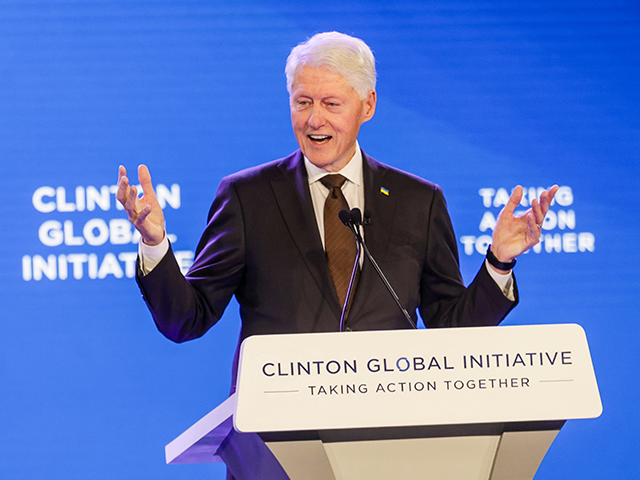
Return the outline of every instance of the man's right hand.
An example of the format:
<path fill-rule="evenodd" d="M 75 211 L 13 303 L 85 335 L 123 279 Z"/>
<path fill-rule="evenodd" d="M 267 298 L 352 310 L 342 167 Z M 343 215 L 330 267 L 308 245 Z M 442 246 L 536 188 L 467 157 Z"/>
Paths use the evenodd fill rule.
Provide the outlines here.
<path fill-rule="evenodd" d="M 148 168 L 143 164 L 138 167 L 138 177 L 143 190 L 143 196 L 138 199 L 138 193 L 136 187 L 130 185 L 126 170 L 124 166 L 119 167 L 117 198 L 123 206 L 128 215 L 129 219 L 140 234 L 144 243 L 151 246 L 157 245 L 162 242 L 165 235 L 164 216 L 162 209 L 159 204 L 156 197 Z"/>

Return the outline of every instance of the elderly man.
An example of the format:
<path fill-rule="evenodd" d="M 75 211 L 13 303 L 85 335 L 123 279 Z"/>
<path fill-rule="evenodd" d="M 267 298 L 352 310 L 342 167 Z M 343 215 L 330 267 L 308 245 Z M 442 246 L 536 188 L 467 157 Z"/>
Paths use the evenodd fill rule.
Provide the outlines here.
<path fill-rule="evenodd" d="M 368 246 L 414 321 L 418 310 L 426 327 L 497 325 L 517 302 L 517 291 L 511 271 L 515 258 L 539 241 L 540 228 L 557 187 L 543 193 L 526 213 L 516 218 L 513 213 L 523 192 L 518 186 L 497 221 L 491 248 L 474 281 L 465 288 L 459 271 L 457 245 L 442 192 L 439 186 L 373 160 L 360 149 L 357 140 L 360 126 L 374 116 L 376 102 L 374 57 L 367 45 L 359 39 L 334 32 L 318 34 L 292 50 L 286 65 L 292 124 L 300 149 L 287 157 L 223 178 L 210 210 L 209 221 L 198 246 L 194 264 L 185 277 L 180 272 L 165 234 L 163 213 L 156 200 L 147 168 L 141 165 L 138 172 L 144 195 L 139 199 L 135 187 L 130 186 L 124 167 L 120 167 L 118 197 L 141 236 L 138 282 L 160 332 L 177 343 L 202 336 L 221 317 L 232 295 L 239 301 L 242 319 L 241 340 L 255 334 L 338 331 L 355 252 L 355 241 L 346 226 L 336 227 L 336 209 L 357 207 L 371 213 L 363 234 Z M 352 330 L 408 329 L 407 321 L 368 261 L 363 261 L 345 327 Z"/>

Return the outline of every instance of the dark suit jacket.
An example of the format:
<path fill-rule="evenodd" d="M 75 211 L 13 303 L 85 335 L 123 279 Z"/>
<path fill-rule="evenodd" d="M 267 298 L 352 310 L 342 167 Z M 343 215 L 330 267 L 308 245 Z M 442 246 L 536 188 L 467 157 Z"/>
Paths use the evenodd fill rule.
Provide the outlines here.
<path fill-rule="evenodd" d="M 145 276 L 138 275 L 138 282 L 159 330 L 170 339 L 180 342 L 202 336 L 221 316 L 234 293 L 240 305 L 242 321 L 241 339 L 257 334 L 338 331 L 341 309 L 328 268 L 316 222 L 301 151 L 297 151 L 289 157 L 237 173 L 222 180 L 209 214 L 209 222 L 198 245 L 195 261 L 185 278 L 181 275 L 173 255 L 167 255 L 154 270 Z M 491 278 L 483 265 L 474 281 L 465 289 L 459 269 L 457 243 L 441 190 L 437 185 L 380 163 L 364 154 L 365 208 L 371 212 L 371 225 L 365 227 L 365 242 L 414 320 L 418 309 L 426 327 L 497 325 L 516 303 L 508 300 Z M 369 263 L 365 260 L 347 324 L 353 330 L 403 329 L 410 326 Z"/>

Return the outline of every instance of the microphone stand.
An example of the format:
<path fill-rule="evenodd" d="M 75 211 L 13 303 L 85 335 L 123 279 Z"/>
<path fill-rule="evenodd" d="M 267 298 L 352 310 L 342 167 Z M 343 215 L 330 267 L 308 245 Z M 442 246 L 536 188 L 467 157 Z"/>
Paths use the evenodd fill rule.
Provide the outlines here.
<path fill-rule="evenodd" d="M 360 253 L 360 245 L 364 251 L 366 256 L 369 260 L 397 305 L 413 329 L 418 329 L 415 323 L 400 301 L 400 300 L 395 291 L 380 268 L 370 252 L 360 233 L 359 228 L 362 216 L 360 210 L 356 208 L 349 212 L 342 210 L 340 211 L 339 216 L 343 223 L 349 227 L 355 236 L 359 248 L 355 267 L 358 261 Z M 351 283 L 349 289 L 351 289 Z"/>
<path fill-rule="evenodd" d="M 350 302 L 353 292 L 356 278 L 359 266 L 360 259 L 362 250 L 360 245 L 361 244 L 357 243 L 357 252 L 351 276 L 346 297 L 345 302 L 342 309 L 340 320 L 340 325 L 339 330 L 340 332 L 344 331 L 344 326 L 346 322 Z"/>

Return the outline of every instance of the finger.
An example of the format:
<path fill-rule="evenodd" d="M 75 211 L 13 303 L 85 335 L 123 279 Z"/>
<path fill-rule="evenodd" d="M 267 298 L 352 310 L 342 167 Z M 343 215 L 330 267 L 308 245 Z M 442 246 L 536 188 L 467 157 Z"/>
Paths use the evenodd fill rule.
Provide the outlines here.
<path fill-rule="evenodd" d="M 151 206 L 147 205 L 137 214 L 136 221 L 137 224 L 142 224 L 145 220 L 152 210 Z"/>
<path fill-rule="evenodd" d="M 541 226 L 542 222 L 538 222 L 535 218 L 533 214 L 527 216 L 527 226 L 529 233 L 529 235 L 531 242 L 528 243 L 532 246 L 538 243 L 541 236 Z"/>
<path fill-rule="evenodd" d="M 136 218 L 138 214 L 136 211 L 136 203 L 138 199 L 137 196 L 137 189 L 135 186 L 131 186 L 128 190 L 127 195 L 123 204 L 125 210 L 129 216 L 130 220 L 133 222 Z"/>
<path fill-rule="evenodd" d="M 523 192 L 523 188 L 519 185 L 515 187 L 515 188 L 503 210 L 506 214 L 513 215 L 513 213 L 519 204 L 522 198 Z"/>
<path fill-rule="evenodd" d="M 122 165 L 119 168 L 118 182 L 117 184 L 118 188 L 116 193 L 116 197 L 120 203 L 124 205 L 126 201 L 127 195 L 127 190 L 129 186 L 129 182 L 126 174 L 126 170 Z"/>
<path fill-rule="evenodd" d="M 142 164 L 138 168 L 138 174 L 139 180 L 143 190 L 144 196 L 150 196 L 152 199 L 155 195 L 149 170 L 146 165 Z"/>
<path fill-rule="evenodd" d="M 540 202 L 535 198 L 532 202 L 530 211 L 532 212 L 532 216 L 534 221 L 536 225 L 540 225 L 541 226 L 544 220 L 546 212 L 543 212 Z"/>
<path fill-rule="evenodd" d="M 539 225 L 541 224 L 549 210 L 550 206 L 557 191 L 559 187 L 555 185 L 547 191 L 545 191 L 541 194 L 539 202 L 533 201 L 539 204 L 539 211 L 536 211 L 536 219 Z"/>
<path fill-rule="evenodd" d="M 555 185 L 547 191 L 543 192 L 540 200 L 544 215 L 547 212 L 559 188 L 559 185 Z"/>
<path fill-rule="evenodd" d="M 126 168 L 122 165 L 120 165 L 118 171 L 118 182 L 120 182 L 120 180 L 122 177 L 126 177 L 127 171 L 126 173 Z"/>
<path fill-rule="evenodd" d="M 541 225 L 541 221 L 535 216 L 535 212 L 532 210 L 531 214 L 527 215 L 527 221 L 528 227 L 531 231 L 536 233 L 536 235 L 539 233 L 540 229 L 539 225 Z"/>

